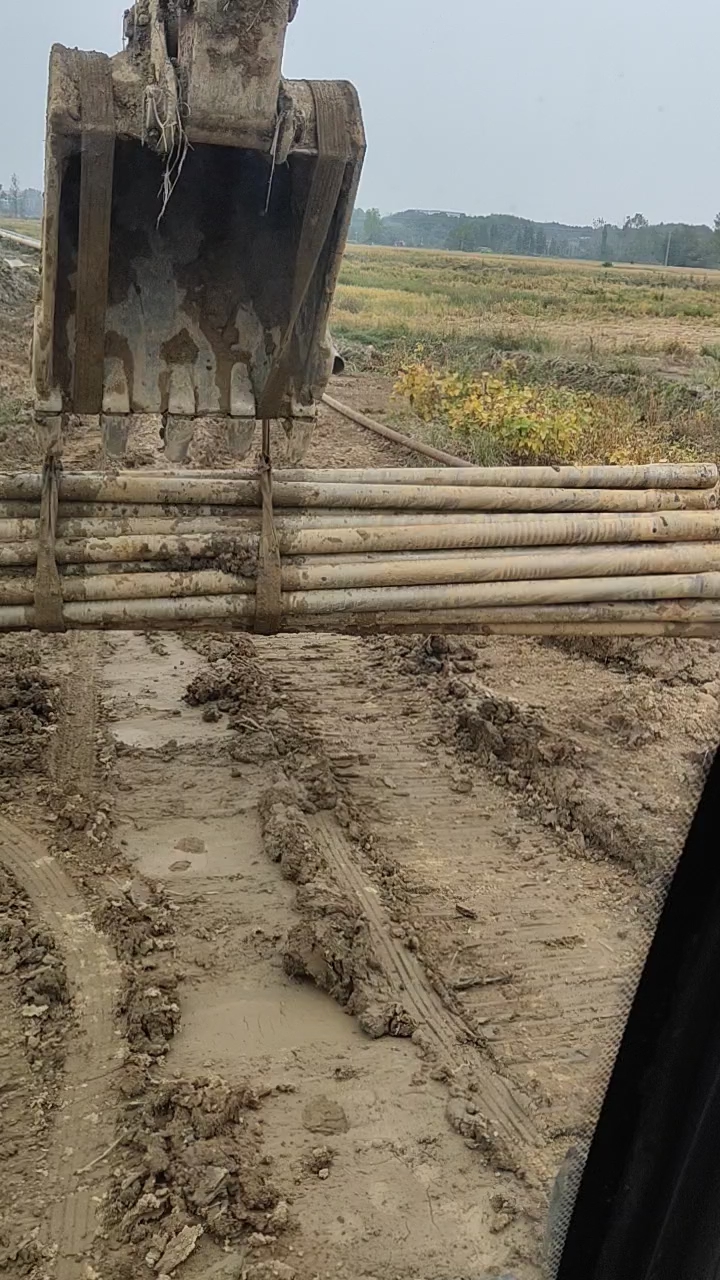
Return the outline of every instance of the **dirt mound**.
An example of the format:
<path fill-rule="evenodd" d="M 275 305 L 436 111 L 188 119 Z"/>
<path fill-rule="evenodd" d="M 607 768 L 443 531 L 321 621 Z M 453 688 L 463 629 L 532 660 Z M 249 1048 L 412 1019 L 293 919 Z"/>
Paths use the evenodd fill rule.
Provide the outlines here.
<path fill-rule="evenodd" d="M 127 965 L 127 980 L 120 1011 L 124 1016 L 129 1047 L 145 1068 L 166 1054 L 180 1021 L 180 1008 L 177 1002 L 178 974 L 170 953 L 172 926 L 171 912 L 158 886 L 137 876 L 133 881 L 117 890 L 96 913 L 96 924 L 113 939 L 118 955 Z"/>
<path fill-rule="evenodd" d="M 533 710 L 486 690 L 465 702 L 457 716 L 457 736 L 461 748 L 474 751 L 488 764 L 493 758 L 506 762 L 529 779 L 538 768 L 563 764 L 573 755 L 572 745 L 566 740 L 552 734 Z"/>
<path fill-rule="evenodd" d="M 283 959 L 286 972 L 292 977 L 310 980 L 337 1000 L 371 1036 L 411 1036 L 415 1028 L 405 1011 L 397 1005 L 374 949 L 367 923 L 358 905 L 339 890 L 336 880 L 306 817 L 330 811 L 351 836 L 360 836 L 360 825 L 345 801 L 332 762 L 304 728 L 301 716 L 291 718 L 282 704 L 283 698 L 260 668 L 252 641 L 235 637 L 230 640 L 195 642 L 211 664 L 192 681 L 185 696 L 189 705 L 217 709 L 237 735 L 229 750 L 232 759 L 257 764 L 261 759 L 283 761 L 275 783 L 260 800 L 259 811 L 266 855 L 280 866 L 285 878 L 298 885 L 297 906 L 302 919 L 286 940 Z"/>
<path fill-rule="evenodd" d="M 674 686 L 691 685 L 701 686 L 715 682 L 718 677 L 718 655 L 720 648 L 718 642 L 667 638 L 648 640 L 605 637 L 572 637 L 542 640 L 542 645 L 559 649 L 572 656 L 584 657 L 622 673 L 648 675 L 662 685 Z"/>
<path fill-rule="evenodd" d="M 303 800 L 302 789 L 285 780 L 264 795 L 260 803 L 260 815 L 263 833 L 265 850 L 270 860 L 279 864 L 286 879 L 301 885 L 311 882 L 325 864 L 302 811 Z"/>
<path fill-rule="evenodd" d="M 291 781 L 286 776 L 260 800 L 260 814 L 265 850 L 270 859 L 280 864 L 286 878 L 299 885 L 296 906 L 302 918 L 286 939 L 283 961 L 286 973 L 291 977 L 309 980 L 334 998 L 348 1013 L 356 1017 L 364 1031 L 375 1039 L 387 1035 L 410 1037 L 415 1029 L 411 1019 L 392 997 L 390 986 L 375 951 L 367 921 L 358 904 L 339 889 L 335 878 L 309 826 L 304 813 L 337 807 L 337 789 L 328 794 L 329 763 L 318 759 L 314 768 L 305 761 L 314 801 L 298 776 Z"/>
<path fill-rule="evenodd" d="M 26 1052 L 31 1065 L 45 1076 L 53 1076 L 62 1068 L 64 1039 L 69 1011 L 69 996 L 64 962 L 58 953 L 54 939 L 43 927 L 34 922 L 29 901 L 6 871 L 0 868 L 0 976 L 5 980 L 12 976 L 16 985 L 16 1000 L 27 1029 L 25 1033 Z"/>
<path fill-rule="evenodd" d="M 231 1086 L 218 1079 L 205 1078 L 192 1081 L 174 1081 L 150 1088 L 129 1105 L 126 1118 L 128 1135 L 123 1145 L 123 1168 L 116 1172 L 112 1201 L 115 1220 L 113 1234 L 119 1246 L 139 1246 L 148 1266 L 161 1275 L 167 1273 L 174 1255 L 191 1249 L 205 1231 L 223 1245 L 249 1239 L 254 1233 L 274 1238 L 287 1226 L 288 1208 L 269 1178 L 269 1162 L 262 1149 L 262 1127 L 257 1118 L 261 1099 L 248 1085 Z"/>
<path fill-rule="evenodd" d="M 195 642 L 193 646 L 209 660 L 209 669 L 201 672 L 190 684 L 185 695 L 185 700 L 190 707 L 205 707 L 213 703 L 222 714 L 239 715 L 249 708 L 255 708 L 260 701 L 267 703 L 270 693 L 267 681 L 257 664 L 255 651 L 251 640 L 246 637 L 236 637 L 226 640 L 209 637 Z"/>
<path fill-rule="evenodd" d="M 637 749 L 660 737 L 661 713 L 655 698 L 630 688 L 624 689 L 622 703 L 613 697 L 594 701 L 589 685 L 581 702 L 584 714 L 579 717 L 559 702 L 536 706 L 516 697 L 511 698 L 490 687 L 490 678 L 508 680 L 499 646 L 431 636 L 425 640 L 377 642 L 384 661 L 434 687 L 439 701 L 441 737 L 467 760 L 475 757 L 494 779 L 514 789 L 537 821 L 567 838 L 572 851 L 584 854 L 601 854 L 654 875 L 673 855 L 676 833 L 656 815 L 649 798 L 640 802 L 628 780 L 614 768 L 614 757 L 621 750 L 632 753 L 635 769 Z M 600 647 L 596 656 L 617 652 Z M 521 687 L 524 682 L 514 678 L 513 686 Z"/>
<path fill-rule="evenodd" d="M 640 820 L 622 812 L 594 777 L 589 757 L 571 732 L 563 736 L 549 728 L 538 711 L 485 690 L 479 697 L 468 698 L 461 706 L 456 717 L 456 738 L 460 751 L 476 753 L 484 765 L 525 797 L 544 825 L 568 833 L 574 846 L 581 852 L 597 850 L 609 857 L 636 866 L 654 867 L 658 860 L 658 848 L 654 835 Z M 626 716 L 627 724 L 631 729 L 636 721 Z"/>
<path fill-rule="evenodd" d="M 117 885 L 107 900 L 96 912 L 96 922 L 101 930 L 110 936 L 120 959 L 128 963 L 138 960 L 143 961 L 154 952 L 163 952 L 167 950 L 172 929 L 172 914 L 157 884 L 151 883 L 139 876 L 125 885 Z"/>
<path fill-rule="evenodd" d="M 38 285 L 36 273 L 30 269 L 10 267 L 4 258 L 0 256 L 0 305 L 11 307 L 22 306 L 32 302 L 37 293 Z"/>
<path fill-rule="evenodd" d="M 319 880 L 298 892 L 297 905 L 304 918 L 288 936 L 283 966 L 290 977 L 309 979 L 330 995 L 350 1014 L 356 1017 L 362 1030 L 374 1039 L 389 1036 L 408 1038 L 414 1034 L 415 1026 L 407 1011 L 392 998 L 389 985 L 377 958 L 367 922 L 357 906 L 345 895 L 326 882 Z"/>
<path fill-rule="evenodd" d="M 10 659 L 3 657 L 0 661 L 0 798 L 4 798 L 8 787 L 3 787 L 2 779 L 14 778 L 30 770 L 37 771 L 43 767 L 49 740 L 47 730 L 56 720 L 52 685 L 39 671 L 19 671 L 13 669 Z"/>

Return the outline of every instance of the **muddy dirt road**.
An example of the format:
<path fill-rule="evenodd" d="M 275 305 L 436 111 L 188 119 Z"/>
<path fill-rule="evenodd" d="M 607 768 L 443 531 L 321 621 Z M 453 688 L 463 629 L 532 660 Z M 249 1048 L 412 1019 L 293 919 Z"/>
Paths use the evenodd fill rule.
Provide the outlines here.
<path fill-rule="evenodd" d="M 679 846 L 719 729 L 717 655 L 714 644 L 553 645 L 527 641 L 362 640 L 312 636 L 266 639 L 126 635 L 4 639 L 0 644 L 0 1153 L 6 1173 L 0 1213 L 0 1276 L 80 1280 L 161 1276 L 301 1280 L 478 1280 L 511 1272 L 521 1280 L 539 1277 L 542 1221 L 552 1176 L 570 1147 L 586 1137 L 629 984 L 646 946 L 658 895 Z M 314 445 L 312 463 L 381 465 L 409 461 L 403 452 L 327 415 Z M 338 396 L 377 409 L 383 384 L 361 376 L 341 380 Z M 0 466 L 32 465 L 33 448 L 25 435 L 0 440 Z M 28 298 L 5 304 L 4 327 L 19 333 Z M 76 431 L 70 449 L 84 462 L 96 446 Z M 15 342 L 2 376 L 14 379 Z M 140 461 L 154 465 L 151 441 Z"/>

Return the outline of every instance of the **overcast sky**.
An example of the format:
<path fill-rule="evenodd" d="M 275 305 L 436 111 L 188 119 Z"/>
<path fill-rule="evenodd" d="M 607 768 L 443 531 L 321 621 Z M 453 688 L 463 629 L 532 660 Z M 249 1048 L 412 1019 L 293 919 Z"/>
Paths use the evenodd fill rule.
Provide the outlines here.
<path fill-rule="evenodd" d="M 608 0 L 591 7 L 569 0 L 516 0 L 506 4 L 469 0 L 302 0 L 289 38 L 285 72 L 291 77 L 350 78 L 361 91 L 369 137 L 369 151 L 360 202 L 390 212 L 412 207 L 476 213 L 510 212 L 538 219 L 583 223 L 600 216 L 615 221 L 639 211 L 653 220 L 711 221 L 720 206 L 720 77 L 716 66 L 720 41 L 720 6 L 713 0 Z M 123 0 L 4 0 L 0 49 L 0 181 L 6 184 L 15 170 L 23 186 L 41 186 L 43 116 L 48 48 L 53 41 L 114 52 L 119 47 Z"/>

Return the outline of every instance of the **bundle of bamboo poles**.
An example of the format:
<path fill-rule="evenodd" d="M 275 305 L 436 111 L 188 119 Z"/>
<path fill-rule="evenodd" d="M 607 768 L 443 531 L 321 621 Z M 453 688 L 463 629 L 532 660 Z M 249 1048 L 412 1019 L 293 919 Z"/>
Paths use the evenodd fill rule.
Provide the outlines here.
<path fill-rule="evenodd" d="M 276 629 L 352 632 L 463 631 L 532 634 L 720 634 L 720 521 L 717 467 L 701 464 L 621 467 L 543 467 L 275 472 L 271 483 L 278 587 Z M 69 628 L 256 628 L 265 563 L 262 483 L 256 471 L 61 475 L 52 553 L 62 598 L 62 624 Z M 0 476 L 0 630 L 25 630 L 36 626 L 42 476 L 22 473 Z"/>

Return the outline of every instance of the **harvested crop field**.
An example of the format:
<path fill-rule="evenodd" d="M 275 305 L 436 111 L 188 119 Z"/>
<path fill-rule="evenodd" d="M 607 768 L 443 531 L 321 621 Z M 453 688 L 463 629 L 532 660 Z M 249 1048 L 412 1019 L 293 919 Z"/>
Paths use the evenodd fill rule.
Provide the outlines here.
<path fill-rule="evenodd" d="M 0 1275 L 11 1280 L 140 1280 L 169 1274 L 183 1280 L 475 1280 L 540 1278 L 543 1226 L 552 1181 L 568 1151 L 587 1140 L 628 997 L 720 730 L 718 645 L 713 642 L 552 642 L 492 639 L 182 636 L 165 633 L 4 638 L 0 643 L 0 1097 L 6 1194 L 0 1207 Z M 29 326 L 33 287 L 14 288 L 0 307 L 0 377 L 7 424 L 0 435 L 0 467 L 34 465 L 19 337 Z M 415 456 L 324 411 L 309 465 L 412 465 Z M 381 368 L 337 379 L 336 396 L 362 410 L 387 411 L 392 380 Z M 67 460 L 86 463 L 97 443 L 74 425 Z M 150 436 L 135 465 L 163 464 Z"/>
<path fill-rule="evenodd" d="M 336 303 L 336 328 L 350 336 L 388 340 L 400 334 L 411 341 L 459 343 L 508 340 L 518 349 L 581 353 L 592 358 L 599 354 L 632 357 L 663 356 L 685 360 L 713 353 L 720 339 L 720 270 L 644 266 L 554 259 L 351 245 L 348 249 Z"/>

